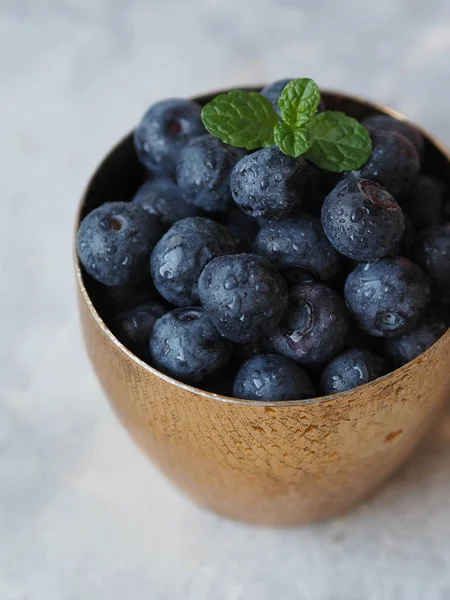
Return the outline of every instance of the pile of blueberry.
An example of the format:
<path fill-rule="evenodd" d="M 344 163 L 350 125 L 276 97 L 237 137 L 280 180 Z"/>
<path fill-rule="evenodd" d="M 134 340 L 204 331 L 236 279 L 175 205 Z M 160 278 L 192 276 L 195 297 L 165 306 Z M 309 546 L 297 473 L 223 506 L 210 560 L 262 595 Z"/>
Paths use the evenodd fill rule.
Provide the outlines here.
<path fill-rule="evenodd" d="M 107 298 L 108 310 L 104 317 L 113 333 L 128 349 L 164 373 L 207 390 L 239 398 L 270 401 L 313 398 L 360 386 L 416 358 L 447 331 L 450 302 L 450 223 L 445 223 L 445 186 L 421 170 L 424 154 L 424 139 L 412 125 L 379 114 L 363 120 L 374 143 L 371 158 L 357 171 L 338 174 L 321 170 L 301 156 L 293 159 L 274 146 L 250 152 L 229 146 L 205 131 L 199 103 L 174 98 L 151 106 L 134 132 L 136 154 L 149 175 L 134 197 L 102 204 L 83 219 L 78 231 L 78 255 L 84 270 Z M 275 104 L 286 81 L 270 85 L 261 92 Z"/>

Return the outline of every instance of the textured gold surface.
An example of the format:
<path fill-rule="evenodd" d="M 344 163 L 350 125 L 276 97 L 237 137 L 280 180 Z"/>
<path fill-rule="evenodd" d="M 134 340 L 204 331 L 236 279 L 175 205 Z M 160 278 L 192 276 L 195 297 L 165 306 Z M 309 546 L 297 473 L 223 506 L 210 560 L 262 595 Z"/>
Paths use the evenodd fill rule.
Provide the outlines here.
<path fill-rule="evenodd" d="M 136 441 L 171 480 L 198 502 L 226 516 L 251 522 L 271 524 L 292 524 L 327 518 L 346 511 L 376 488 L 408 455 L 426 431 L 446 398 L 450 385 L 450 332 L 410 364 L 376 381 L 346 393 L 309 402 L 259 403 L 233 400 L 200 391 L 166 377 L 137 359 L 116 340 L 103 323 L 90 300 L 77 264 L 77 277 L 81 321 L 88 351 L 95 370 L 116 413 Z M 345 102 L 362 103 L 357 99 L 346 97 Z M 444 147 L 440 145 L 434 151 L 444 152 Z M 366 104 L 378 112 L 382 109 Z"/>

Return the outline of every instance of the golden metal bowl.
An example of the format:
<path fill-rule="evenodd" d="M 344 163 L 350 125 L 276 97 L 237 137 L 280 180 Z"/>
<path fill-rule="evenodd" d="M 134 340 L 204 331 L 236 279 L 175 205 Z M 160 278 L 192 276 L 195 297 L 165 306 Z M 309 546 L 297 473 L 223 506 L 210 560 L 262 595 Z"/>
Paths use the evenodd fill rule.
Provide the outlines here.
<path fill-rule="evenodd" d="M 302 523 L 332 517 L 350 509 L 378 487 L 407 457 L 426 432 L 448 395 L 450 384 L 450 332 L 446 333 L 436 344 L 411 363 L 373 382 L 341 394 L 306 401 L 268 402 L 244 401 L 205 392 L 170 378 L 138 359 L 113 336 L 97 311 L 93 286 L 75 262 L 81 321 L 88 353 L 98 377 L 115 411 L 134 439 L 169 478 L 197 502 L 225 516 L 250 522 L 281 525 Z M 128 135 L 104 160 L 94 175 L 81 202 L 77 223 L 88 212 L 103 202 L 129 199 L 145 177 L 133 150 L 132 136 Z M 323 94 L 327 107 L 360 118 L 378 112 L 404 119 L 399 113 L 351 96 L 330 92 Z M 450 181 L 450 155 L 448 149 L 422 131 L 426 140 L 425 170 Z M 207 95 L 196 99 L 203 104 L 213 96 Z"/>

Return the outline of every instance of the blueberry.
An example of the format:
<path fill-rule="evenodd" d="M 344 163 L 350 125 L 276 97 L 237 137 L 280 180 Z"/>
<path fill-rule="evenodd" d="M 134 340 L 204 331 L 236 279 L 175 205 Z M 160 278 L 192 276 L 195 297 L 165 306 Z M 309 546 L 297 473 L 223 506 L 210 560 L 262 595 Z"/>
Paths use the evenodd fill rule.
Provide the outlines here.
<path fill-rule="evenodd" d="M 450 287 L 450 222 L 446 224 L 429 228 L 423 232 L 417 237 L 413 247 L 413 256 L 415 260 L 428 274 L 438 289 L 437 294 L 441 292 L 448 292 Z"/>
<path fill-rule="evenodd" d="M 220 335 L 205 312 L 201 308 L 195 307 L 173 309 L 161 317 L 156 321 L 150 339 L 150 349 L 153 362 L 156 367 L 178 379 L 188 382 L 198 382 L 225 367 L 229 361 L 232 351 L 232 343 Z"/>
<path fill-rule="evenodd" d="M 315 282 L 313 274 L 309 271 L 300 267 L 287 267 L 282 270 L 281 273 L 287 283 L 289 288 L 294 287 L 298 285 L 314 283 Z"/>
<path fill-rule="evenodd" d="M 415 328 L 408 333 L 402 336 L 387 338 L 384 342 L 384 347 L 386 355 L 397 368 L 413 360 L 433 345 L 448 329 L 448 323 L 440 316 L 429 311 L 427 315 L 423 318 Z"/>
<path fill-rule="evenodd" d="M 421 133 L 413 125 L 406 121 L 402 121 L 386 115 L 373 115 L 363 120 L 362 124 L 368 128 L 374 128 L 388 131 L 392 131 L 400 134 L 407 138 L 416 150 L 420 159 L 422 159 L 424 155 L 425 147 L 424 139 Z"/>
<path fill-rule="evenodd" d="M 77 245 L 80 262 L 88 273 L 99 282 L 111 286 L 120 286 L 133 284 L 147 272 L 147 261 L 152 249 L 161 235 L 162 231 L 159 219 L 146 213 L 142 208 L 131 203 L 119 202 L 113 202 L 101 205 L 86 216 L 81 223 L 78 232 Z"/>
<path fill-rule="evenodd" d="M 420 174 L 414 181 L 410 188 L 401 201 L 402 208 L 409 216 L 416 230 L 420 231 L 434 225 L 441 224 L 443 219 L 443 188 L 442 184 L 432 177 L 425 174 Z"/>
<path fill-rule="evenodd" d="M 305 214 L 300 215 L 279 221 L 271 221 L 265 226 L 261 228 L 255 240 L 254 251 L 267 258 L 278 268 L 284 268 L 293 266 L 308 270 L 321 280 L 326 281 L 335 277 L 339 272 L 343 263 L 343 259 L 330 243 L 324 233 L 319 219 Z"/>
<path fill-rule="evenodd" d="M 367 383 L 381 376 L 386 373 L 387 369 L 384 359 L 368 350 L 352 349 L 343 352 L 331 360 L 325 368 L 322 374 L 320 383 L 323 394 L 328 395 L 342 392 Z"/>
<path fill-rule="evenodd" d="M 233 198 L 237 205 L 247 214 L 253 217 L 280 218 L 292 212 L 300 207 L 308 190 L 310 167 L 303 157 L 293 158 L 283 154 L 277 147 L 273 146 L 256 151 L 242 158 L 235 166 L 231 174 L 230 185 Z"/>
<path fill-rule="evenodd" d="M 201 215 L 201 211 L 195 207 L 186 203 L 183 198 L 180 189 L 172 181 L 163 179 L 157 179 L 145 182 L 138 190 L 132 201 L 150 214 L 158 217 L 164 226 L 169 227 L 177 221 L 188 217 Z"/>
<path fill-rule="evenodd" d="M 149 343 L 150 335 L 157 319 L 167 312 L 166 308 L 155 302 L 146 302 L 134 308 L 118 314 L 110 323 L 110 329 L 121 342 L 131 351 L 139 357 L 145 360 L 149 360 Z"/>
<path fill-rule="evenodd" d="M 368 179 L 377 182 L 392 194 L 395 198 L 403 191 L 409 188 L 420 169 L 420 162 L 417 152 L 412 144 L 404 136 L 394 132 L 370 128 L 369 130 L 373 143 L 373 150 L 370 158 L 359 170 L 350 172 L 350 176 L 360 179 Z"/>
<path fill-rule="evenodd" d="M 201 303 L 210 316 L 212 321 L 222 335 L 233 341 L 242 343 L 254 341 L 266 335 L 269 330 L 278 324 L 287 305 L 287 285 L 281 275 L 265 258 L 252 254 L 219 256 L 207 264 L 200 277 L 198 284 L 198 291 Z"/>
<path fill-rule="evenodd" d="M 289 290 L 289 305 L 278 327 L 266 342 L 268 348 L 286 356 L 305 366 L 312 366 L 325 363 L 344 346 L 349 325 L 344 303 L 341 297 L 332 289 L 322 284 L 304 284 Z"/>
<path fill-rule="evenodd" d="M 275 354 L 260 354 L 251 358 L 242 365 L 235 378 L 233 389 L 233 394 L 236 398 L 252 400 L 271 401 L 300 400 L 315 397 L 314 387 L 305 371 L 289 358 Z"/>
<path fill-rule="evenodd" d="M 257 220 L 250 217 L 237 208 L 236 208 L 224 213 L 222 222 L 229 230 L 235 238 L 237 242 L 239 250 L 242 252 L 251 252 L 256 236 L 259 231 L 259 225 Z"/>
<path fill-rule="evenodd" d="M 234 206 L 230 190 L 230 173 L 240 157 L 236 149 L 225 144 L 220 140 L 207 134 L 193 140 L 180 152 L 176 170 L 177 183 L 186 201 L 208 212 L 224 212 Z"/>
<path fill-rule="evenodd" d="M 377 183 L 364 179 L 346 179 L 339 183 L 327 197 L 322 208 L 322 224 L 326 235 L 333 246 L 342 254 L 354 260 L 362 262 L 372 261 L 392 253 L 396 250 L 401 239 L 405 228 L 404 219 L 401 208 L 390 194 Z"/>
<path fill-rule="evenodd" d="M 361 264 L 348 275 L 344 292 L 346 301 L 352 315 L 360 327 L 371 335 L 379 337 L 386 337 L 404 334 L 412 329 L 418 320 L 430 297 L 430 282 L 427 276 L 416 264 L 405 258 L 399 257 L 381 259 L 374 263 Z"/>
<path fill-rule="evenodd" d="M 156 245 L 151 256 L 151 271 L 154 283 L 160 294 L 170 303 L 179 306 L 186 306 L 198 304 L 199 300 L 197 286 L 199 277 L 206 264 L 214 258 L 222 254 L 230 254 L 236 251 L 236 243 L 230 232 L 223 226 L 210 219 L 199 217 L 191 217 L 177 222 L 168 230 Z"/>
<path fill-rule="evenodd" d="M 201 107 L 197 102 L 183 99 L 168 99 L 152 105 L 142 118 L 134 133 L 134 143 L 139 160 L 150 171 L 158 174 L 173 175 L 174 173 L 179 153 L 190 140 L 205 133 L 201 117 Z"/>

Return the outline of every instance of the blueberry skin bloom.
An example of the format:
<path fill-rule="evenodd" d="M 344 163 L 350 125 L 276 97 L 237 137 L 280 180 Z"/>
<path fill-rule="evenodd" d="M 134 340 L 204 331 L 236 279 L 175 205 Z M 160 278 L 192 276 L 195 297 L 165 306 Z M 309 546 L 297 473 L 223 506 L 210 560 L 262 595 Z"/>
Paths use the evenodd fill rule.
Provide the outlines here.
<path fill-rule="evenodd" d="M 368 160 L 359 170 L 350 172 L 351 176 L 360 179 L 368 179 L 377 182 L 396 198 L 400 193 L 408 188 L 420 170 L 420 161 L 416 150 L 409 140 L 403 136 L 393 131 L 387 131 L 379 129 L 369 128 L 373 144 L 372 154 Z"/>
<path fill-rule="evenodd" d="M 195 207 L 186 203 L 183 198 L 180 190 L 176 184 L 169 180 L 159 179 L 146 181 L 138 190 L 132 201 L 134 203 L 144 209 L 146 212 L 159 218 L 162 224 L 167 228 L 179 220 L 193 216 L 200 216 L 202 212 Z"/>
<path fill-rule="evenodd" d="M 234 206 L 230 190 L 230 173 L 240 157 L 236 149 L 225 144 L 219 139 L 207 134 L 192 140 L 181 152 L 179 156 L 176 171 L 177 183 L 186 201 L 191 204 L 208 212 L 225 212 Z"/>
<path fill-rule="evenodd" d="M 111 321 L 110 328 L 116 337 L 131 351 L 139 357 L 145 360 L 149 360 L 149 343 L 150 335 L 157 319 L 167 312 L 167 309 L 160 304 L 151 301 L 142 304 L 132 309 L 123 312 L 119 314 Z"/>
<path fill-rule="evenodd" d="M 413 262 L 403 257 L 383 258 L 375 263 L 360 264 L 348 276 L 345 284 L 344 293 L 347 305 L 352 315 L 360 327 L 371 335 L 378 337 L 387 337 L 401 335 L 411 330 L 418 320 L 430 297 L 430 281 L 426 274 Z"/>
<path fill-rule="evenodd" d="M 343 347 L 349 330 L 349 325 L 344 303 L 340 296 L 333 290 L 322 284 L 306 284 L 292 288 L 289 292 L 289 305 L 275 331 L 266 342 L 268 348 L 292 359 L 301 365 L 313 366 L 325 363 Z"/>
<path fill-rule="evenodd" d="M 254 251 L 269 260 L 277 267 L 281 269 L 288 267 L 298 267 L 308 270 L 321 280 L 326 281 L 331 279 L 338 275 L 343 263 L 343 259 L 330 243 L 323 230 L 319 219 L 305 214 L 301 214 L 294 217 L 277 221 L 271 221 L 260 229 L 254 244 Z"/>
<path fill-rule="evenodd" d="M 156 321 L 150 339 L 150 350 L 153 362 L 156 368 L 178 379 L 188 382 L 197 382 L 225 367 L 230 360 L 233 344 L 221 336 L 204 311 L 197 307 L 173 309 L 164 315 Z"/>
<path fill-rule="evenodd" d="M 434 282 L 438 289 L 438 293 L 444 292 L 448 295 L 450 284 L 450 222 L 441 226 L 432 227 L 423 232 L 417 237 L 413 247 L 413 256 L 417 263 L 424 269 Z"/>
<path fill-rule="evenodd" d="M 203 269 L 212 259 L 222 254 L 230 254 L 236 252 L 236 243 L 233 237 L 225 227 L 210 219 L 199 217 L 191 217 L 177 222 L 166 232 L 156 245 L 151 256 L 150 265 L 153 281 L 158 291 L 168 302 L 177 306 L 190 306 L 199 304 L 198 289 L 198 280 Z"/>
<path fill-rule="evenodd" d="M 397 368 L 413 360 L 428 349 L 439 339 L 444 335 L 448 328 L 448 324 L 440 315 L 429 312 L 412 331 L 402 336 L 387 338 L 384 343 L 384 349 L 386 355 Z"/>
<path fill-rule="evenodd" d="M 143 209 L 131 203 L 119 202 L 105 203 L 91 212 L 82 221 L 78 230 L 77 243 L 78 257 L 85 270 L 95 279 L 102 284 L 110 286 L 122 286 L 133 285 L 148 271 L 146 265 L 151 251 L 162 234 L 162 229 L 159 219 L 146 213 Z"/>
<path fill-rule="evenodd" d="M 322 373 L 320 383 L 321 389 L 324 395 L 328 395 L 342 392 L 365 384 L 381 376 L 387 372 L 387 367 L 383 358 L 367 350 L 351 349 L 343 352 L 330 361 Z"/>
<path fill-rule="evenodd" d="M 308 164 L 302 157 L 293 158 L 282 153 L 277 147 L 273 146 L 256 151 L 242 158 L 235 166 L 231 174 L 230 185 L 233 198 L 237 205 L 247 214 L 252 217 L 277 218 L 282 218 L 300 207 L 308 191 L 310 169 Z"/>
<path fill-rule="evenodd" d="M 360 262 L 370 262 L 388 255 L 395 251 L 402 237 L 405 227 L 404 219 L 401 208 L 389 192 L 376 183 L 365 179 L 347 179 L 339 183 L 326 198 L 322 208 L 322 224 L 326 235 L 334 248 L 347 257 Z"/>
<path fill-rule="evenodd" d="M 280 320 L 287 305 L 287 284 L 280 274 L 265 258 L 252 254 L 239 254 L 237 255 L 219 256 L 207 264 L 200 277 L 198 284 L 198 291 L 201 302 L 216 327 L 222 335 L 233 341 L 243 343 L 255 341 L 267 335 L 267 331 L 274 328 Z"/>
<path fill-rule="evenodd" d="M 143 165 L 150 171 L 158 174 L 171 175 L 175 173 L 176 162 L 181 151 L 190 140 L 205 133 L 205 129 L 201 117 L 201 106 L 196 102 L 184 99 L 168 99 L 152 105 L 144 115 L 134 132 L 134 143 L 138 158 Z"/>
<path fill-rule="evenodd" d="M 416 150 L 420 159 L 422 159 L 424 155 L 425 145 L 424 139 L 420 132 L 410 123 L 396 119 L 387 115 L 373 115 L 363 120 L 362 124 L 369 129 L 374 128 L 388 131 L 392 131 L 401 134 L 409 140 Z"/>
<path fill-rule="evenodd" d="M 266 401 L 279 401 L 307 399 L 315 397 L 315 389 L 306 372 L 293 361 L 286 357 L 273 354 L 259 354 L 246 361 L 239 370 L 234 381 L 233 392 L 234 397 L 242 399 Z"/>

